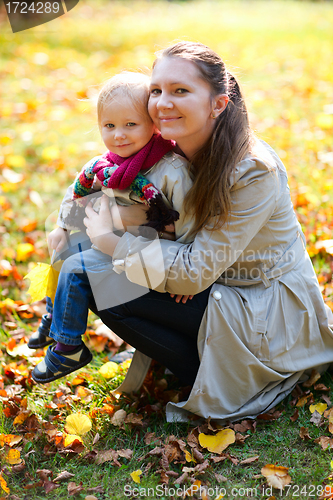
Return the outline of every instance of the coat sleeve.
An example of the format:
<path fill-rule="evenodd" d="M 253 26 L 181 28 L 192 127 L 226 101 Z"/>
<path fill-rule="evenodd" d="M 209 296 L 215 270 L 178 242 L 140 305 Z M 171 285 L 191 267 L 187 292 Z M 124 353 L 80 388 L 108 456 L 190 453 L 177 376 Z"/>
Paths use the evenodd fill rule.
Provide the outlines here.
<path fill-rule="evenodd" d="M 209 231 L 209 226 L 213 228 L 214 219 L 209 225 L 196 234 L 194 241 L 188 244 L 156 239 L 152 241 L 126 233 L 122 237 L 116 247 L 113 256 L 114 270 L 119 273 L 125 272 L 130 281 L 153 289 L 157 291 L 179 294 L 196 294 L 202 291 L 216 281 L 218 277 L 236 261 L 254 237 L 272 216 L 277 202 L 279 189 L 279 182 L 276 168 L 268 168 L 260 159 L 244 159 L 237 167 L 234 184 L 231 189 L 231 211 L 228 223 L 221 228 L 213 231 Z"/>

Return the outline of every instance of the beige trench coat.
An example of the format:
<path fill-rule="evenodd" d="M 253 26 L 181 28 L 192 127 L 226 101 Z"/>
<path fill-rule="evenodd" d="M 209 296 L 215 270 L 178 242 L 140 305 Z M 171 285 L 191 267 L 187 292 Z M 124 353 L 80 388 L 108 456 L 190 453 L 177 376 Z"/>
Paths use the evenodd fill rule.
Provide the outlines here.
<path fill-rule="evenodd" d="M 256 153 L 238 164 L 231 188 L 232 208 L 228 225 L 212 232 L 205 229 L 199 232 L 192 243 L 172 242 L 165 240 L 150 241 L 127 233 L 120 239 L 113 256 L 114 271 L 125 272 L 130 281 L 145 285 L 142 280 L 149 275 L 156 291 L 180 294 L 196 294 L 213 284 L 208 303 L 199 331 L 198 349 L 201 362 L 196 379 L 188 399 L 177 404 L 169 402 L 167 408 L 167 421 L 187 421 L 191 414 L 214 419 L 221 423 L 255 416 L 268 410 L 282 400 L 298 382 L 306 379 L 313 368 L 323 372 L 333 361 L 333 325 L 332 314 L 324 304 L 314 270 L 304 246 L 304 237 L 292 207 L 285 168 L 273 150 L 263 142 Z M 140 388 L 151 360 L 137 351 L 126 377 L 118 391 L 129 392 Z"/>

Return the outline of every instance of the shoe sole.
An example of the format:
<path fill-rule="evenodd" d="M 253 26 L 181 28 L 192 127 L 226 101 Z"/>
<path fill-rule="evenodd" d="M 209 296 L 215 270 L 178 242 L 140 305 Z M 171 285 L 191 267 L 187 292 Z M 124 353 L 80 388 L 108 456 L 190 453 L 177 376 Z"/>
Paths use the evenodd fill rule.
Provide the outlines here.
<path fill-rule="evenodd" d="M 45 342 L 41 344 L 35 345 L 29 345 L 29 343 L 27 344 L 30 349 L 36 349 L 46 347 L 47 345 L 51 345 L 51 344 L 55 343 L 55 340 L 52 339 L 52 341 Z"/>
<path fill-rule="evenodd" d="M 86 359 L 79 364 L 77 366 L 73 367 L 65 372 L 61 372 L 61 373 L 53 377 L 51 377 L 47 379 L 40 379 L 35 376 L 32 371 L 31 375 L 34 381 L 40 383 L 46 383 L 51 382 L 60 378 L 62 378 L 77 370 L 90 363 L 93 357 L 91 353 L 90 354 L 89 359 Z"/>

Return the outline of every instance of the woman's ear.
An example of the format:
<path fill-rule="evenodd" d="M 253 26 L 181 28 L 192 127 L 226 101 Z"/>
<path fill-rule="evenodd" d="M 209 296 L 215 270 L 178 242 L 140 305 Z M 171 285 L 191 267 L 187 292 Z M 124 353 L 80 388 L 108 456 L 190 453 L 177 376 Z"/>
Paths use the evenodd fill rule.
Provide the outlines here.
<path fill-rule="evenodd" d="M 227 106 L 229 101 L 229 97 L 225 94 L 219 94 L 214 98 L 213 103 L 213 107 L 212 112 L 211 114 L 212 118 L 216 118 L 225 110 Z"/>

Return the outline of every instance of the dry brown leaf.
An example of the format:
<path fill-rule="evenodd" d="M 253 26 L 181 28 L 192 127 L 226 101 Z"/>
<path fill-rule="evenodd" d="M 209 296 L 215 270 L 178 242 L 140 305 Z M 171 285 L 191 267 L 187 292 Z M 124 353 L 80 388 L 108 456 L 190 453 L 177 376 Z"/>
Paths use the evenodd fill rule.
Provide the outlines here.
<path fill-rule="evenodd" d="M 237 431 L 235 438 L 235 443 L 238 444 L 244 444 L 246 439 L 247 439 L 251 436 L 249 435 L 245 435 L 245 436 L 238 432 Z"/>
<path fill-rule="evenodd" d="M 60 485 L 55 483 L 52 481 L 46 480 L 48 481 L 44 481 L 43 485 L 46 494 L 50 493 L 51 491 L 59 487 L 60 487 Z"/>
<path fill-rule="evenodd" d="M 65 481 L 75 476 L 75 475 L 67 471 L 62 471 L 64 472 L 59 473 L 55 479 L 54 478 L 54 482 L 60 482 Z"/>
<path fill-rule="evenodd" d="M 309 434 L 308 429 L 304 427 L 301 427 L 300 430 L 300 434 L 299 434 L 302 440 L 307 441 L 311 439 L 310 435 Z"/>
<path fill-rule="evenodd" d="M 332 405 L 330 398 L 325 394 L 322 394 L 321 397 L 330 408 Z"/>
<path fill-rule="evenodd" d="M 321 423 L 322 419 L 322 415 L 318 412 L 315 410 L 312 415 L 309 421 L 317 426 Z"/>
<path fill-rule="evenodd" d="M 43 481 L 47 481 L 49 478 L 49 476 L 53 477 L 53 472 L 51 470 L 47 469 L 38 469 L 36 472 L 39 478 L 43 480 Z"/>
<path fill-rule="evenodd" d="M 240 423 L 234 424 L 233 429 L 234 427 L 235 432 L 238 432 L 243 433 L 249 430 L 253 430 L 253 421 L 248 420 L 244 420 Z"/>
<path fill-rule="evenodd" d="M 121 426 L 123 423 L 127 415 L 125 410 L 121 409 L 118 409 L 114 414 L 111 420 L 111 423 L 116 426 Z"/>
<path fill-rule="evenodd" d="M 261 469 L 261 473 L 266 477 L 268 485 L 276 489 L 282 489 L 291 482 L 291 478 L 288 472 L 289 468 L 281 466 L 271 464 L 267 464 Z"/>
<path fill-rule="evenodd" d="M 100 436 L 99 433 L 95 433 L 97 434 L 95 435 L 93 441 L 93 445 L 94 445 L 100 440 Z"/>
<path fill-rule="evenodd" d="M 314 389 L 320 391 L 329 391 L 329 389 L 326 385 L 322 384 L 324 383 L 314 384 Z"/>
<path fill-rule="evenodd" d="M 162 440 L 160 438 L 156 437 L 155 432 L 149 432 L 145 434 L 144 441 L 146 445 L 153 444 L 159 445 L 162 444 Z"/>
<path fill-rule="evenodd" d="M 299 410 L 296 408 L 293 414 L 290 418 L 291 421 L 294 422 L 299 418 Z"/>
<path fill-rule="evenodd" d="M 110 450 L 100 451 L 97 452 L 97 455 L 95 461 L 97 464 L 101 464 L 107 462 L 113 461 L 115 456 L 117 459 L 117 453 L 115 450 L 111 449 Z"/>
<path fill-rule="evenodd" d="M 131 413 L 126 416 L 124 423 L 133 425 L 142 426 L 143 424 L 143 415 L 139 414 Z"/>
<path fill-rule="evenodd" d="M 199 463 L 203 463 L 204 461 L 204 457 L 202 453 L 196 448 L 192 448 L 192 453 L 195 460 Z"/>
<path fill-rule="evenodd" d="M 321 377 L 321 376 L 317 370 L 313 369 L 311 373 L 310 377 L 307 381 L 302 384 L 304 388 L 305 387 L 308 388 L 315 384 Z"/>
<path fill-rule="evenodd" d="M 309 395 L 305 395 L 299 398 L 296 404 L 296 407 L 302 407 L 310 400 L 313 395 L 311 392 Z"/>
<path fill-rule="evenodd" d="M 117 452 L 119 456 L 125 458 L 129 460 L 132 458 L 133 454 L 133 450 L 129 449 L 119 449 L 121 450 L 117 450 Z"/>
<path fill-rule="evenodd" d="M 69 482 L 68 487 L 68 492 L 69 496 L 75 496 L 77 495 L 84 489 L 81 481 L 79 485 L 78 484 L 77 486 L 75 482 Z"/>
<path fill-rule="evenodd" d="M 253 456 L 255 457 L 251 457 L 246 459 L 239 462 L 239 465 L 243 465 L 255 462 L 256 461 L 258 461 L 259 457 L 260 456 Z"/>
<path fill-rule="evenodd" d="M 77 385 L 75 389 L 75 395 L 83 401 L 86 402 L 91 402 L 93 398 L 93 391 L 89 390 L 89 389 L 81 385 Z"/>
<path fill-rule="evenodd" d="M 216 473 L 214 473 L 214 475 L 215 477 L 218 482 L 219 483 L 227 481 L 227 478 L 224 476 L 220 474 Z"/>
<path fill-rule="evenodd" d="M 320 437 L 314 440 L 314 442 L 319 443 L 323 450 L 325 450 L 328 448 L 333 448 L 333 439 L 328 437 L 329 436 L 320 436 Z"/>

